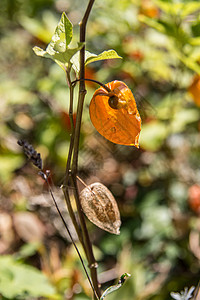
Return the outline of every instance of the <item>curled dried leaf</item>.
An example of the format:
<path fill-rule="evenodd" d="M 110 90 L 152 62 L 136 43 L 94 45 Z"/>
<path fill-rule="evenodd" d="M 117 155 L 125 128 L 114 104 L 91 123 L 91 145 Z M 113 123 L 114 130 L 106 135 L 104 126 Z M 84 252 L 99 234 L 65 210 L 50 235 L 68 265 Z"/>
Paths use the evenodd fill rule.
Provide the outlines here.
<path fill-rule="evenodd" d="M 116 234 L 120 234 L 120 227 L 121 223 L 119 210 L 115 199 L 111 192 L 101 183 L 93 183 L 82 190 L 80 194 L 80 199 L 83 211 L 90 221 L 100 228 L 111 233 Z"/>

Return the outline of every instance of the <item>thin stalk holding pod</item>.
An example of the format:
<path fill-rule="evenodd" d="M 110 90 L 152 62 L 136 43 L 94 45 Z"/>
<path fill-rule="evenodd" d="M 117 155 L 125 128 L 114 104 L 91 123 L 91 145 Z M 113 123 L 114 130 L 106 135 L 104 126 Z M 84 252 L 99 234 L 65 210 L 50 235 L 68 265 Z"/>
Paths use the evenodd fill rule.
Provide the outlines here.
<path fill-rule="evenodd" d="M 89 235 L 86 225 L 84 216 L 82 210 L 81 203 L 80 205 L 80 200 L 78 192 L 77 181 L 72 176 L 72 183 L 74 190 L 74 194 L 77 207 L 78 215 L 79 215 L 80 223 L 83 234 L 83 241 L 86 247 L 86 254 L 88 261 L 88 266 L 90 269 L 91 276 L 94 287 L 99 298 L 100 298 L 101 294 L 100 288 L 100 284 L 98 282 L 97 273 L 97 269 L 98 265 L 95 259 L 93 252 L 92 246 Z M 94 299 L 99 299 L 97 298 L 96 298 L 96 294 Z"/>
<path fill-rule="evenodd" d="M 67 231 L 69 235 L 73 245 L 78 255 L 84 270 L 90 285 L 93 291 L 96 298 L 96 299 L 100 299 L 99 298 L 88 273 L 82 258 L 77 246 L 76 245 L 70 231 L 69 231 L 68 227 L 66 223 L 58 206 L 56 201 L 52 190 L 48 180 L 48 176 L 44 173 L 41 171 L 40 170 L 40 174 L 47 184 L 50 194 L 53 200 L 54 204 L 61 219 L 63 223 L 65 228 Z"/>
<path fill-rule="evenodd" d="M 112 92 L 110 88 L 104 84 L 96 80 L 88 78 L 85 78 L 81 79 L 77 79 L 71 82 L 72 85 L 75 86 L 73 85 L 77 83 L 75 82 L 88 81 L 93 82 L 101 86 L 106 90 L 107 90 L 108 93 L 111 93 Z"/>

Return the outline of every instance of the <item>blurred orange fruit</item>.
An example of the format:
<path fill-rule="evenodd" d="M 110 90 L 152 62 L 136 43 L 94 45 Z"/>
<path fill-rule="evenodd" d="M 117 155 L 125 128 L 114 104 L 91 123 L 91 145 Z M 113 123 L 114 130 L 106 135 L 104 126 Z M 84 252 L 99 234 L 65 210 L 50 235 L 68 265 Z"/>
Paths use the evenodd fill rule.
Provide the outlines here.
<path fill-rule="evenodd" d="M 88 66 L 86 66 L 85 71 L 85 76 L 86 80 L 88 78 L 94 80 L 96 79 L 95 73 L 96 74 L 94 69 Z M 93 88 L 95 87 L 95 83 L 90 81 L 85 81 L 86 86 L 89 87 L 93 87 Z"/>
<path fill-rule="evenodd" d="M 139 149 L 139 136 L 141 129 L 141 120 L 134 97 L 131 91 L 126 84 L 121 81 L 115 80 L 105 85 L 112 91 L 108 92 L 105 88 L 102 87 L 96 90 L 90 103 L 89 109 L 91 121 L 98 132 L 107 139 L 112 142 L 118 144 L 135 146 Z"/>
<path fill-rule="evenodd" d="M 189 188 L 188 192 L 189 196 L 189 204 L 192 210 L 197 213 L 200 213 L 200 186 L 196 184 L 194 185 L 193 185 Z"/>
<path fill-rule="evenodd" d="M 138 62 L 141 62 L 144 58 L 144 57 L 143 53 L 139 50 L 134 50 L 136 51 L 132 51 L 129 55 L 132 59 Z"/>
<path fill-rule="evenodd" d="M 142 0 L 141 3 L 140 14 L 142 14 L 150 18 L 158 18 L 160 14 L 160 12 L 157 6 L 150 0 Z"/>
<path fill-rule="evenodd" d="M 193 99 L 197 106 L 200 106 L 200 75 L 195 75 L 195 76 L 191 85 L 189 86 L 188 91 L 191 95 Z"/>
<path fill-rule="evenodd" d="M 64 111 L 61 111 L 61 120 L 65 129 L 69 132 L 71 131 L 71 127 L 70 118 L 69 114 Z M 74 113 L 73 116 L 73 121 L 75 127 L 76 119 L 76 113 Z"/>

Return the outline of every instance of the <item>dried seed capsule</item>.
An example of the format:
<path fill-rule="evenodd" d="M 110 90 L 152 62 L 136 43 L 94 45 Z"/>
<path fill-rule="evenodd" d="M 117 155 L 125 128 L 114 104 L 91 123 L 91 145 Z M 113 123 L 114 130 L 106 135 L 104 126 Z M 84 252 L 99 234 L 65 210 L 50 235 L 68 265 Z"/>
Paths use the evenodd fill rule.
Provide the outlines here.
<path fill-rule="evenodd" d="M 111 233 L 116 234 L 120 234 L 120 227 L 121 223 L 119 210 L 115 199 L 111 192 L 101 183 L 93 183 L 87 187 L 82 190 L 80 194 L 80 199 L 83 211 L 90 221 L 102 229 Z"/>

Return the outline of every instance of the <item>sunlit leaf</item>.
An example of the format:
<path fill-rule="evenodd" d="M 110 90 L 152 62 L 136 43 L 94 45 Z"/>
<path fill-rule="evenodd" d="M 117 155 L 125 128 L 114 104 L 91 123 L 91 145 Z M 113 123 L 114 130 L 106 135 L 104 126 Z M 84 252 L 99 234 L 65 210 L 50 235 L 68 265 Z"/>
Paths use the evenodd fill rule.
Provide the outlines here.
<path fill-rule="evenodd" d="M 36 55 L 54 60 L 62 69 L 66 69 L 64 68 L 67 67 L 70 62 L 70 60 L 76 52 L 77 52 L 82 48 L 84 44 L 82 43 L 78 43 L 78 46 L 74 48 L 69 48 L 68 46 L 70 43 L 72 39 L 73 32 L 72 31 L 72 25 L 65 13 L 63 13 L 60 21 L 51 40 L 45 51 L 39 47 L 35 46 L 33 49 Z"/>
<path fill-rule="evenodd" d="M 112 59 L 121 58 L 122 60 L 122 57 L 117 54 L 116 51 L 112 50 L 108 50 L 103 52 L 98 55 L 97 55 L 90 53 L 90 57 L 89 55 L 87 59 L 86 58 L 85 65 L 86 65 L 90 63 L 102 60 Z"/>
<path fill-rule="evenodd" d="M 98 55 L 88 52 L 90 51 L 85 51 L 85 65 L 89 64 L 90 63 L 102 60 L 114 59 L 118 58 L 122 58 L 115 52 L 117 51 L 112 50 L 108 50 L 103 52 Z M 75 72 L 79 73 L 80 69 L 79 55 L 78 53 L 74 55 L 71 60 L 72 66 L 75 71 Z"/>
<path fill-rule="evenodd" d="M 56 52 L 53 54 L 51 54 L 51 55 L 42 49 L 38 47 L 37 46 L 33 48 L 34 51 L 36 55 L 41 56 L 47 58 L 49 58 L 55 61 L 61 68 L 65 69 L 64 66 L 67 66 L 69 62 L 73 55 L 79 51 L 83 46 L 83 44 L 82 43 L 78 43 L 78 45 L 76 48 L 72 49 L 68 48 L 65 52 Z"/>
<path fill-rule="evenodd" d="M 47 47 L 46 51 L 48 52 L 46 53 L 52 54 L 56 51 L 61 52 L 65 52 L 67 47 L 70 43 L 72 39 L 73 32 L 73 28 L 71 23 L 69 19 L 67 17 L 65 13 L 63 13 L 57 27 L 56 28 L 53 36 L 52 37 L 51 41 Z"/>

